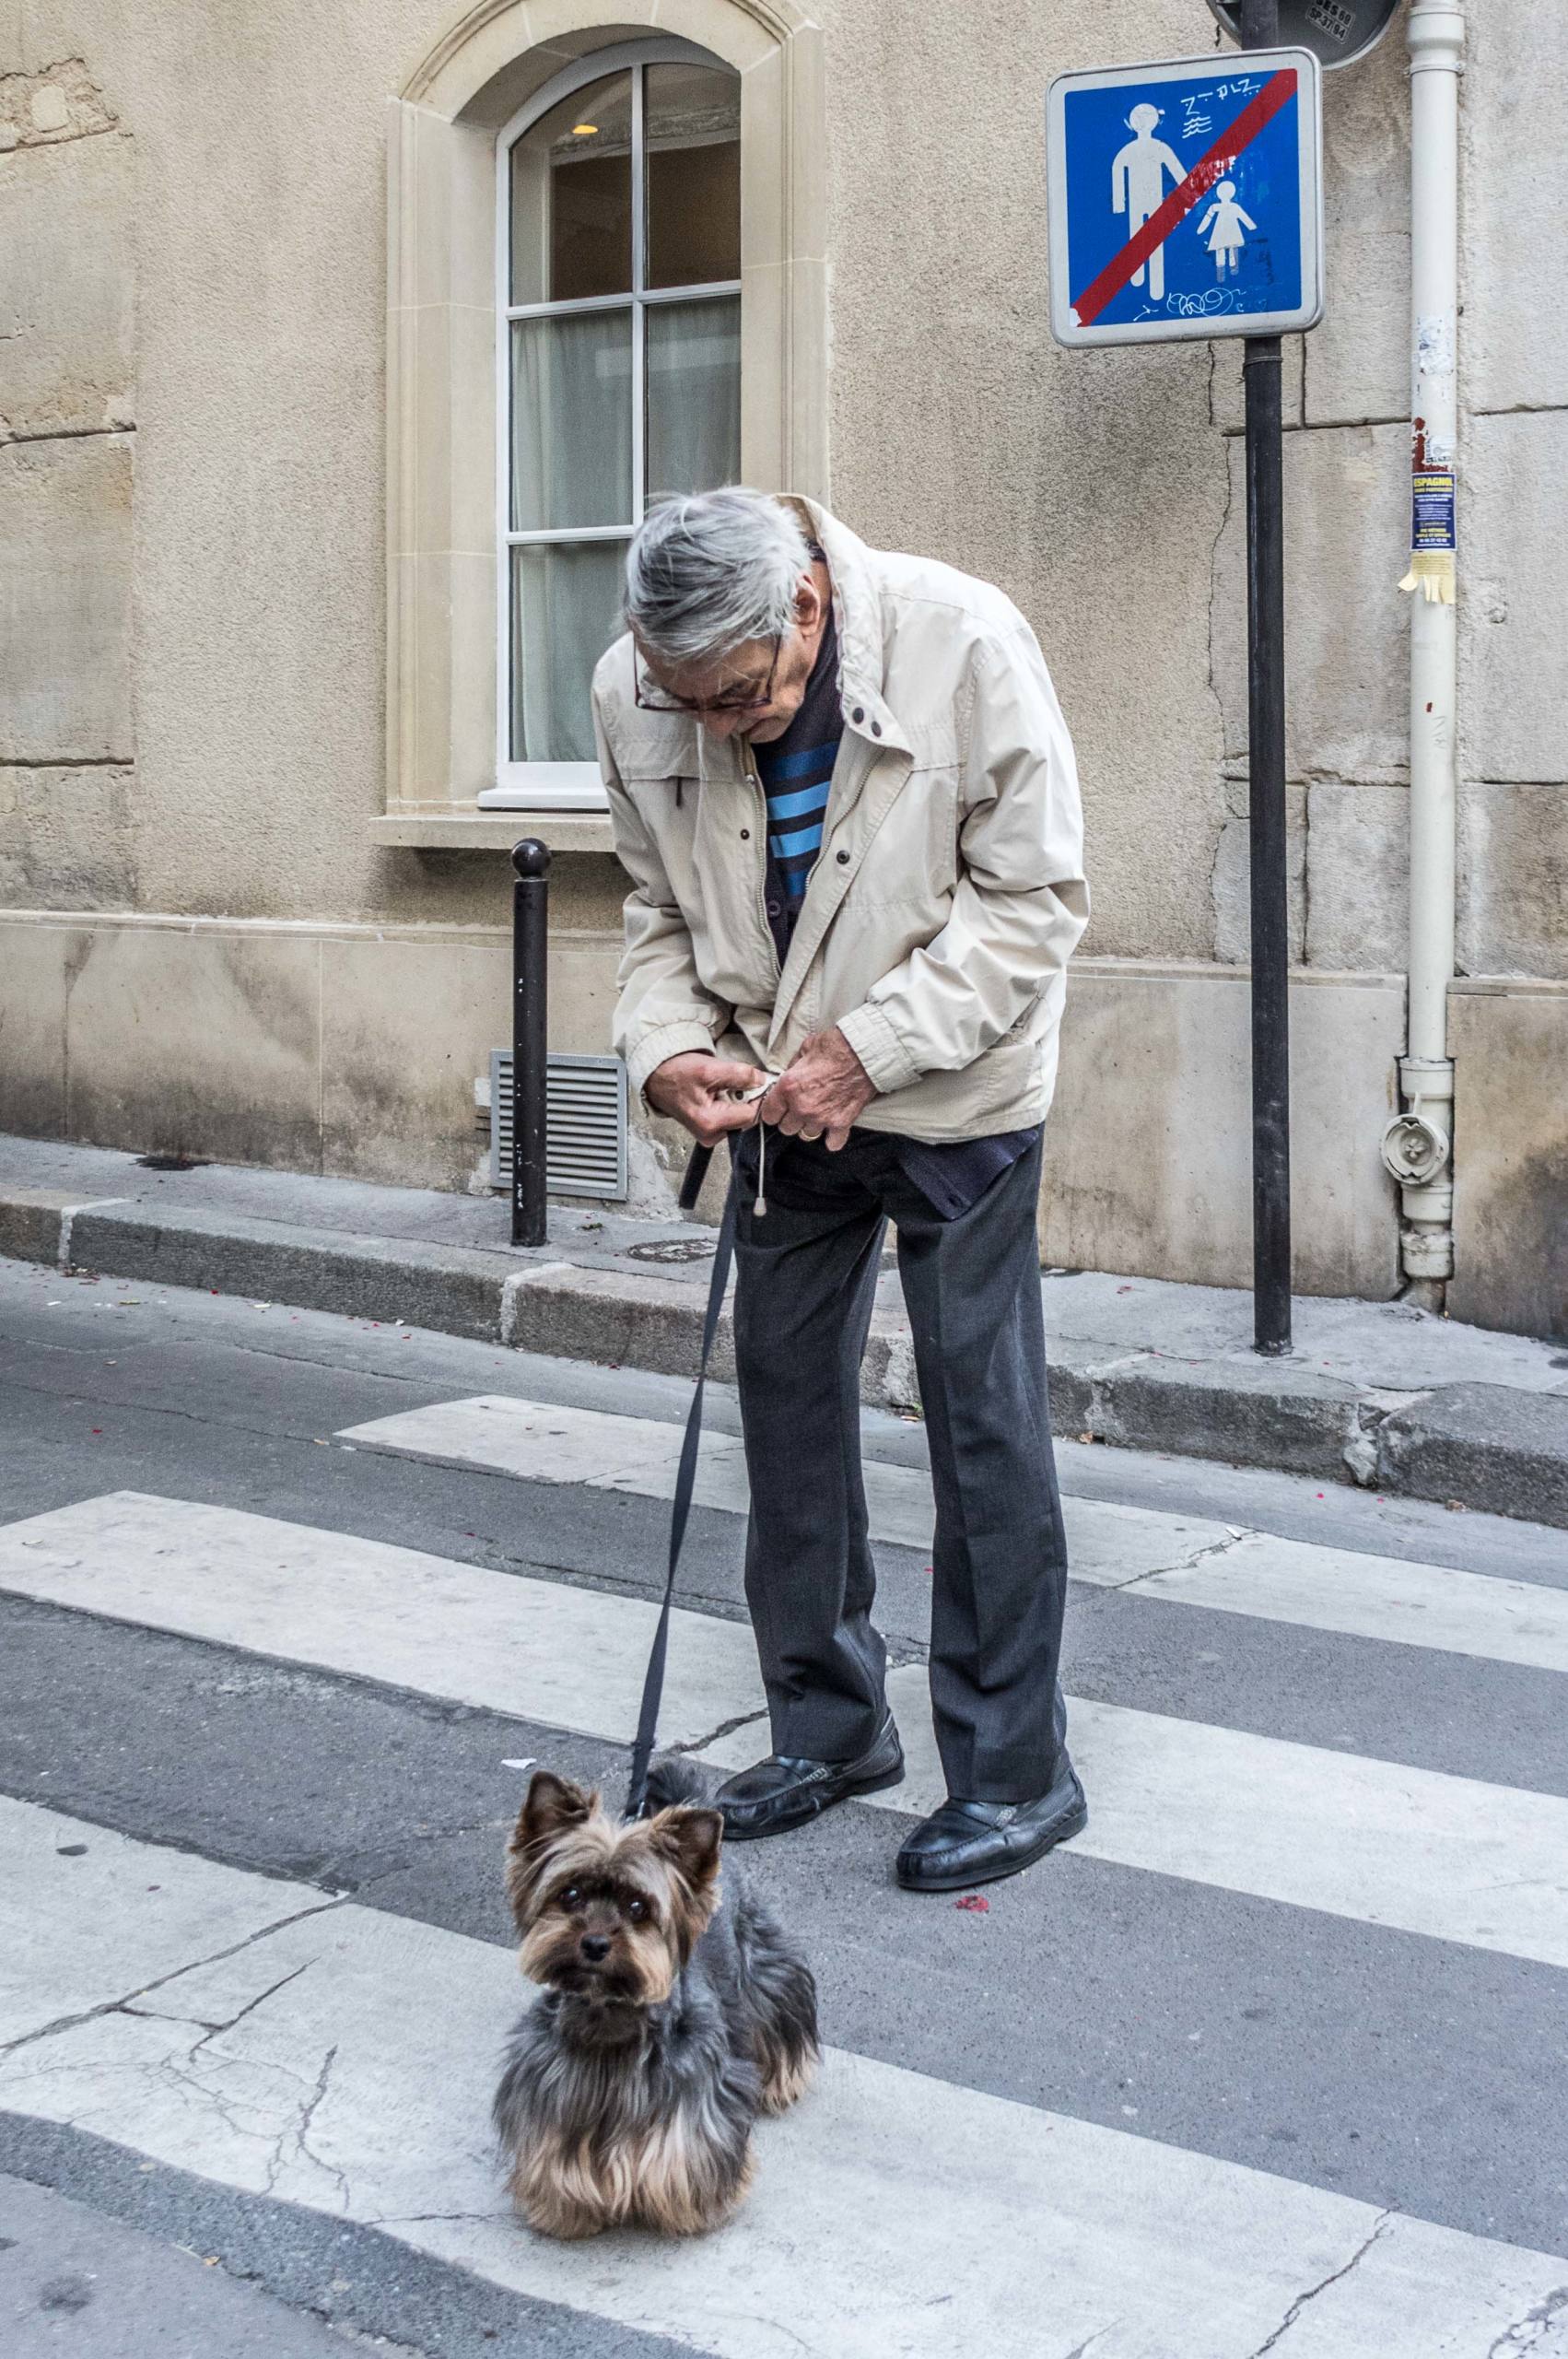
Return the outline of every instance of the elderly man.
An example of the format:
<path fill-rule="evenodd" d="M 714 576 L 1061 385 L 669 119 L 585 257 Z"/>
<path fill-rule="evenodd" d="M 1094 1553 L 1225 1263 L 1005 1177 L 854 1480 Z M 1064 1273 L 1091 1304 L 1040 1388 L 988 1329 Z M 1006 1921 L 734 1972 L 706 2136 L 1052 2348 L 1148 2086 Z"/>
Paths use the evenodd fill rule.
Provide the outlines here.
<path fill-rule="evenodd" d="M 943 1892 L 1015 1872 L 1086 1824 L 1057 1681 L 1067 1565 L 1047 1415 L 1036 1214 L 1068 957 L 1088 918 L 1072 748 L 1034 633 L 1002 593 L 941 563 L 874 551 L 813 503 L 732 489 L 667 501 L 651 511 L 629 546 L 624 636 L 595 674 L 594 710 L 618 852 L 631 877 L 615 1041 L 647 1102 L 711 1145 L 731 1135 L 739 1172 L 735 1353 L 751 1493 L 745 1580 L 777 1750 L 720 1792 L 731 1840 L 781 1833 L 845 1798 L 896 1786 L 905 1764 L 886 1698 L 860 1451 L 859 1381 L 887 1219 L 894 1223 L 930 1446 L 936 1508 L 930 1672 L 932 1716 L 949 1797 L 903 1844 L 895 1872 L 907 1888 Z"/>

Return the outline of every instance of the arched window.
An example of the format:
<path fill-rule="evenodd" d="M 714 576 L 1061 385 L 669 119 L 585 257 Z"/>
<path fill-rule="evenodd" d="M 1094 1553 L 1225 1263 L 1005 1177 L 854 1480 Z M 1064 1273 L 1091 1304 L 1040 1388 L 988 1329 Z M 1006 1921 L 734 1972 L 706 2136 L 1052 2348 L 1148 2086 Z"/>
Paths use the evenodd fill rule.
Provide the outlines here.
<path fill-rule="evenodd" d="M 521 809 L 570 814 L 549 831 L 557 849 L 609 851 L 611 834 L 588 726 L 591 667 L 614 624 L 613 569 L 648 498 L 657 490 L 737 479 L 825 499 L 828 486 L 824 36 L 799 0 L 469 0 L 390 103 L 388 160 L 387 804 L 369 823 L 375 841 L 418 850 L 510 849 Z"/>
<path fill-rule="evenodd" d="M 593 664 L 615 633 L 626 544 L 651 498 L 734 481 L 741 473 L 741 75 L 688 41 L 665 38 L 597 50 L 574 63 L 532 96 L 497 136 L 499 634 L 497 784 L 559 804 L 598 801 L 597 778 L 563 768 L 594 761 L 589 688 Z"/>

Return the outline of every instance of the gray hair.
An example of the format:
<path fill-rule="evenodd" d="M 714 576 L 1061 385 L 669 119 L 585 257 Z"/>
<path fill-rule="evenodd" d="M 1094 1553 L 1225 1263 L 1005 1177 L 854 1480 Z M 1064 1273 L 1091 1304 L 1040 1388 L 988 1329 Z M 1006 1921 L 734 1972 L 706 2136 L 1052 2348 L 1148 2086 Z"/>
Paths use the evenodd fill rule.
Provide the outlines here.
<path fill-rule="evenodd" d="M 668 498 L 651 508 L 630 543 L 626 564 L 625 618 L 642 645 L 656 657 L 676 665 L 720 658 L 746 641 L 781 636 L 792 627 L 796 588 L 812 563 L 807 540 L 794 510 L 777 499 L 746 488 L 729 487 L 701 494 Z"/>

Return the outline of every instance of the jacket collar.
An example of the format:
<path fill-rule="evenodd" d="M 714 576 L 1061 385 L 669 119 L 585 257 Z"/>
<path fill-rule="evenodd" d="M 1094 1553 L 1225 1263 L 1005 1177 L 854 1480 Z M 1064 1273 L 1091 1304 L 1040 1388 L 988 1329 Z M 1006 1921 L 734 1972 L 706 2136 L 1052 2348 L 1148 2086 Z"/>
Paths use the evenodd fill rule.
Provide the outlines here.
<path fill-rule="evenodd" d="M 786 495 L 825 552 L 833 590 L 835 620 L 838 637 L 841 698 L 846 728 L 865 738 L 873 751 L 891 748 L 912 753 L 910 742 L 884 697 L 884 625 L 881 587 L 872 553 L 859 536 L 818 503 L 801 496 Z"/>

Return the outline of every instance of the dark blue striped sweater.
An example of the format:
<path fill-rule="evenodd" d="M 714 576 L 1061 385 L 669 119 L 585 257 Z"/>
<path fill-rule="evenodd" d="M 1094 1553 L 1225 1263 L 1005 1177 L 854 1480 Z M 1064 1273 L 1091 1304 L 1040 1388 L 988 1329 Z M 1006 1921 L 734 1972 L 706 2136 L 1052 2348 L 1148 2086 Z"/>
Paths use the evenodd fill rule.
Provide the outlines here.
<path fill-rule="evenodd" d="M 775 880 L 783 901 L 786 938 L 802 906 L 810 873 L 819 856 L 833 772 L 843 728 L 838 686 L 837 632 L 830 614 L 802 703 L 786 733 L 774 743 L 756 745 L 754 754 L 767 803 L 771 898 Z"/>

